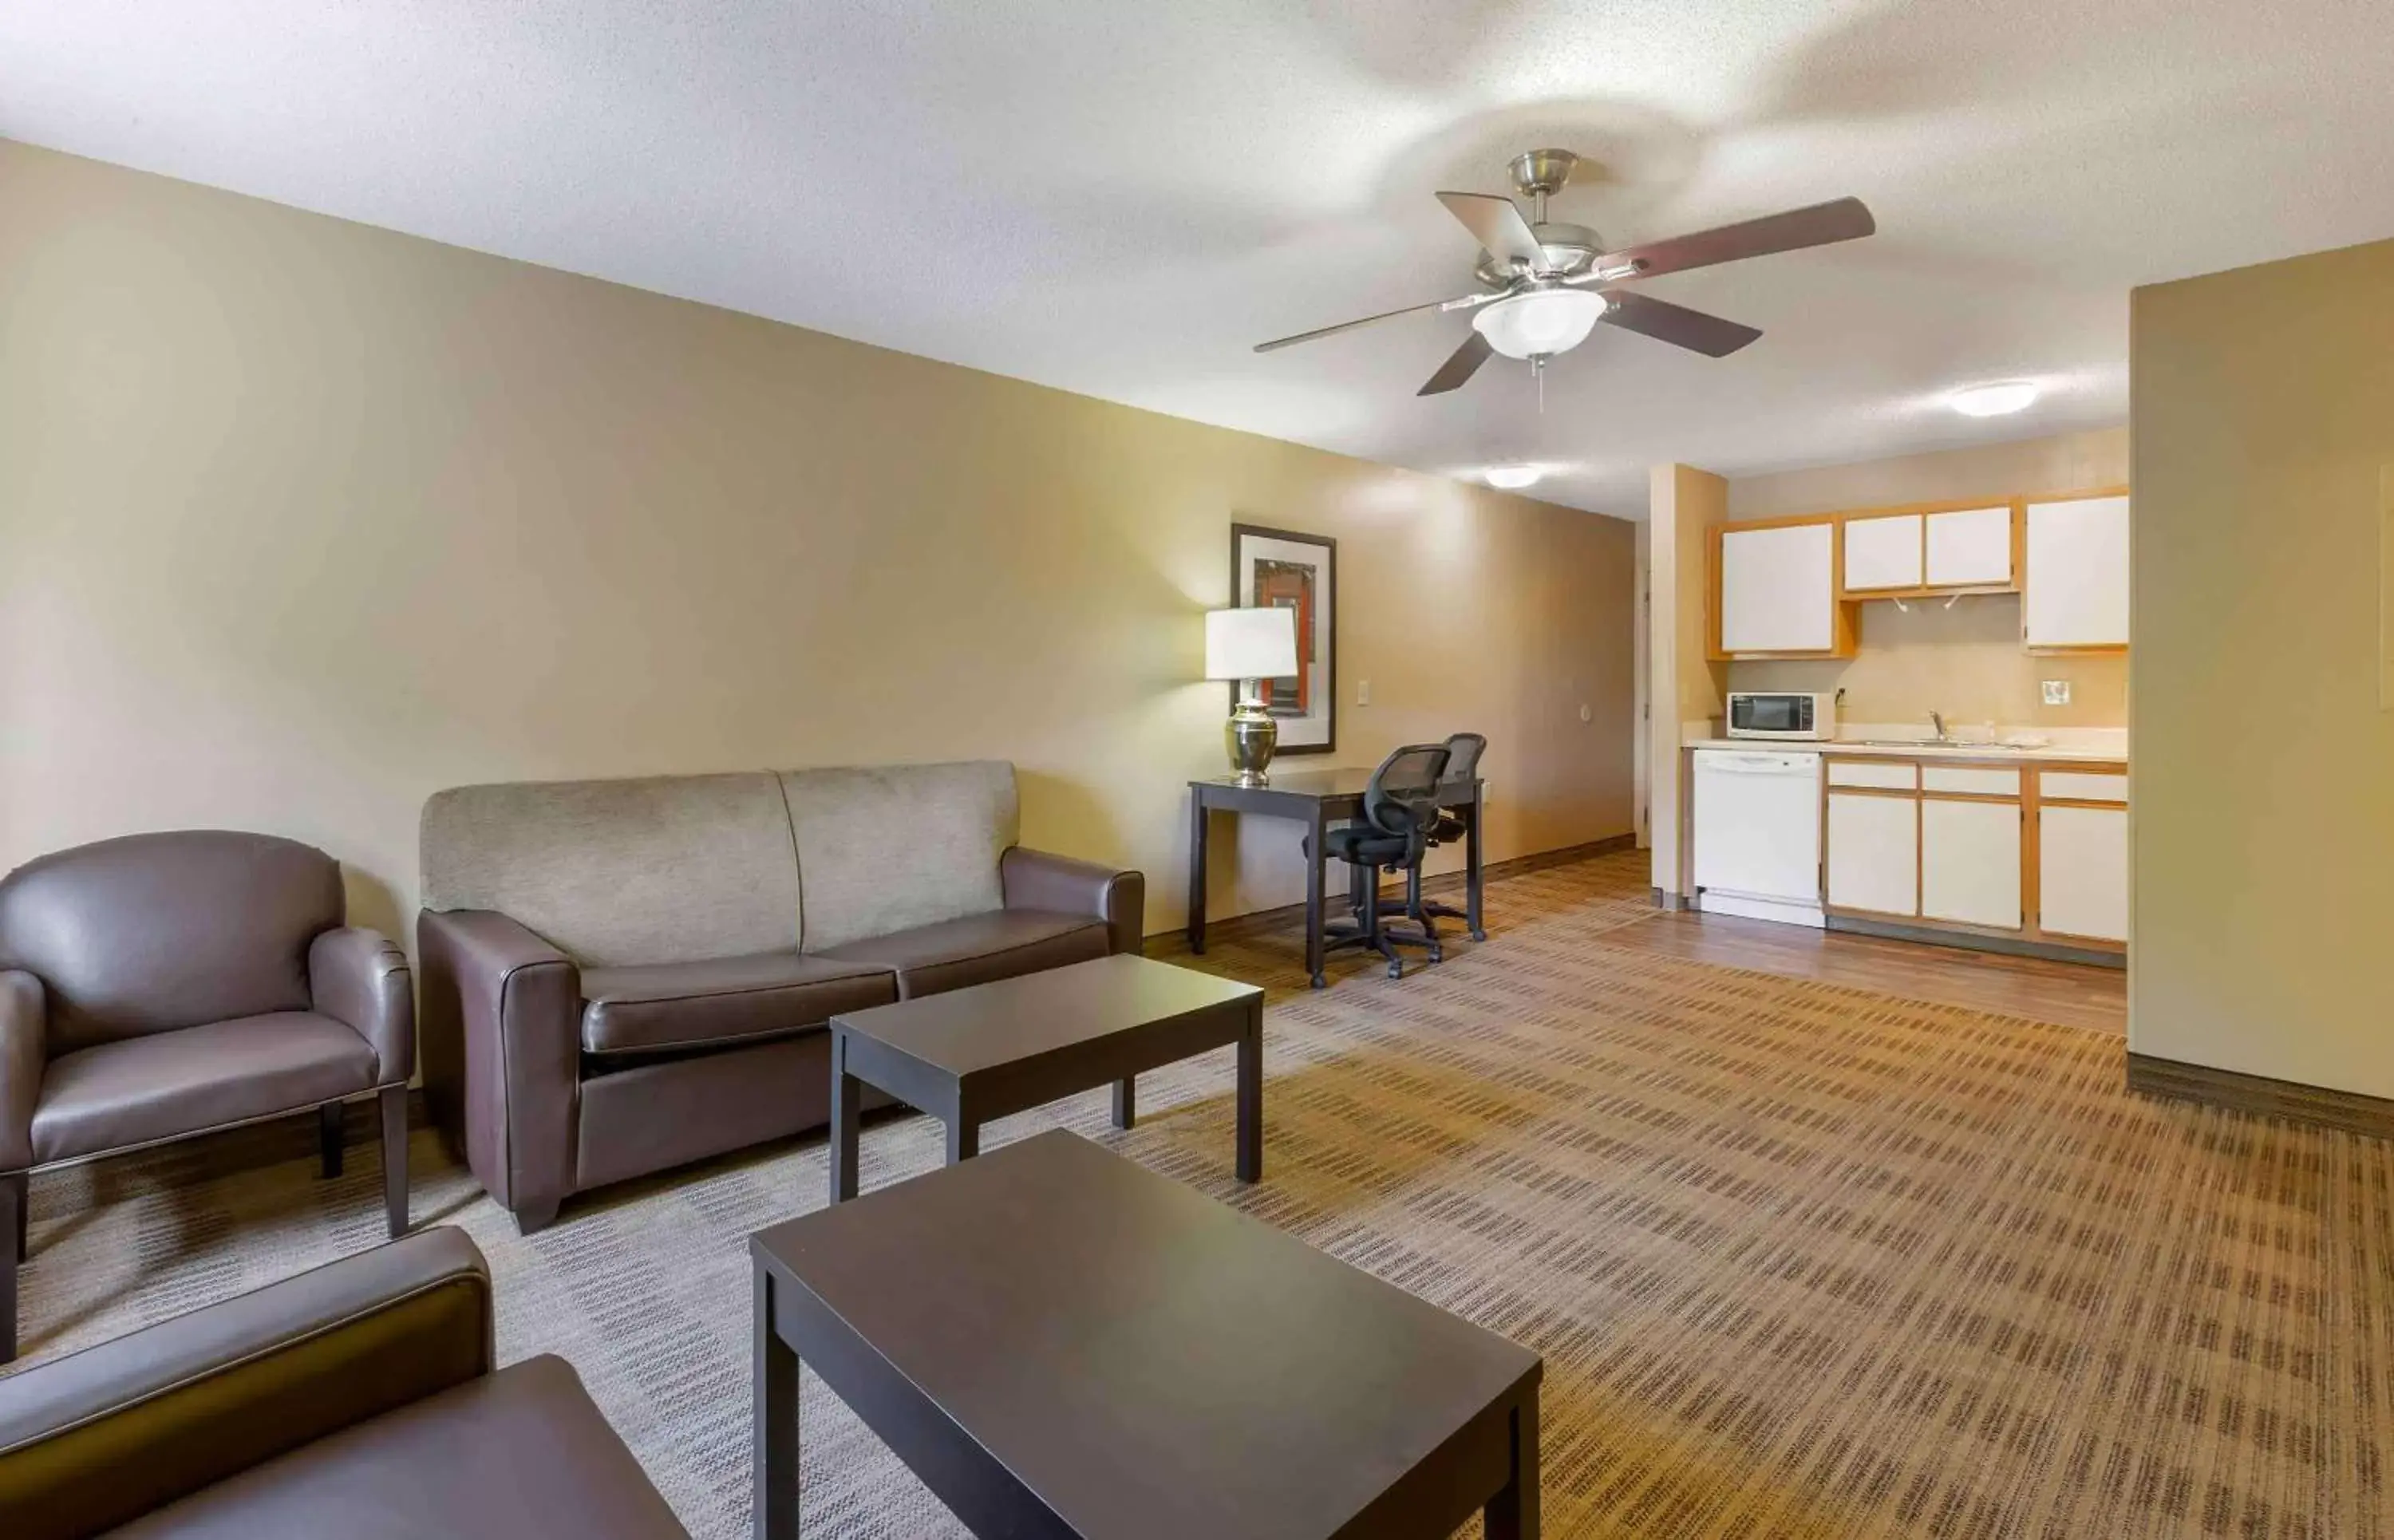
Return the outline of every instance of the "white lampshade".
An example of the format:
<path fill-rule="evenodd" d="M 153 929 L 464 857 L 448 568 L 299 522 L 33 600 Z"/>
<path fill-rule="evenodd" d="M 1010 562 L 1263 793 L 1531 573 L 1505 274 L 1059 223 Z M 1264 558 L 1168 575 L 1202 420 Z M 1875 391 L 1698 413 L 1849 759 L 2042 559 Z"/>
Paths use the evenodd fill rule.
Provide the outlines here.
<path fill-rule="evenodd" d="M 1609 307 L 1602 295 L 1577 288 L 1553 288 L 1533 291 L 1485 305 L 1473 313 L 1472 323 L 1495 350 L 1517 360 L 1565 352 L 1583 342 Z"/>
<path fill-rule="evenodd" d="M 1297 674 L 1296 610 L 1288 607 L 1259 607 L 1208 612 L 1205 616 L 1205 678 L 1216 680 L 1289 678 Z"/>

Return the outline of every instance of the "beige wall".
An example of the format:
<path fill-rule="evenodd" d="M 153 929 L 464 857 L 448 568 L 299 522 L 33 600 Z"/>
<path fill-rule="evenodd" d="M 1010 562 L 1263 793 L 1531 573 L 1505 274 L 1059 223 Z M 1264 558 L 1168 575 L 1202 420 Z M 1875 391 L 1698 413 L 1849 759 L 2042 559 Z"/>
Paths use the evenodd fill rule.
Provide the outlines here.
<path fill-rule="evenodd" d="M 1559 847 L 1631 829 L 1632 528 L 1624 522 L 1134 410 L 44 151 L 0 143 L 0 862 L 127 830 L 211 823 L 280 831 L 323 845 L 349 864 L 360 914 L 388 927 L 414 909 L 417 809 L 428 792 L 459 782 L 995 756 L 1021 766 L 1026 840 L 1146 870 L 1152 931 L 1183 913 L 1186 779 L 1221 771 L 1225 686 L 1201 684 L 1201 611 L 1228 599 L 1228 525 L 1244 519 L 1339 538 L 1340 764 L 1466 727 L 1488 733 L 1493 858 Z M 1262 823 L 1218 841 L 1217 915 L 1301 897 L 1294 830 Z"/>
<path fill-rule="evenodd" d="M 2134 916 L 2129 1046 L 2139 1053 L 2383 1097 L 2394 1097 L 2394 716 L 2379 699 L 2381 487 L 2394 457 L 2394 241 L 2137 290 L 2132 300 L 2132 421 L 2136 438 L 2133 571 L 2137 780 L 2132 828 Z"/>
<path fill-rule="evenodd" d="M 2020 646 L 2021 613 L 2017 596 L 1980 596 L 1901 609 L 1888 600 L 1863 605 L 1860 652 L 1841 662 L 1754 661 L 1730 665 L 1729 687 L 1740 690 L 1846 691 L 1844 718 L 1858 722 L 1923 722 L 1933 708 L 1957 723 L 2038 724 L 2080 727 L 2121 727 L 2127 720 L 2127 659 L 2115 656 L 2029 656 Z M 2129 482 L 2129 433 L 2118 428 L 1732 480 L 1729 487 L 1730 517 L 1739 520 L 1970 498 L 2089 490 Z M 2040 680 L 2069 679 L 2073 699 L 2065 708 L 2042 705 Z"/>
<path fill-rule="evenodd" d="M 1648 753 L 1653 886 L 1664 894 L 1681 894 L 1687 886 L 1681 862 L 1682 791 L 1682 739 L 1722 712 L 1725 669 L 1707 660 L 1708 532 L 1727 518 L 1729 483 L 1717 476 L 1682 464 L 1654 466 L 1650 472 L 1649 695 L 1652 704 Z"/>

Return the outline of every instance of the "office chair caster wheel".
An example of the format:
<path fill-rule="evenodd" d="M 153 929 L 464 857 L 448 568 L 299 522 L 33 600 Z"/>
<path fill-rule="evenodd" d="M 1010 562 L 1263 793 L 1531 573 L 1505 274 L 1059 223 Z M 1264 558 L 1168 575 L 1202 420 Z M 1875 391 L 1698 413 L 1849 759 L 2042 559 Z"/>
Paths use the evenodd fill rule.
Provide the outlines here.
<path fill-rule="evenodd" d="M 1391 960 L 1388 966 L 1388 976 L 1391 981 L 1400 980 L 1403 977 L 1403 965 L 1401 960 Z"/>
<path fill-rule="evenodd" d="M 1325 974 L 1322 972 L 1315 972 L 1310 977 L 1310 987 L 1317 990 L 1325 988 L 1327 982 Z"/>
<path fill-rule="evenodd" d="M 1470 939 L 1476 942 L 1480 942 L 1486 941 L 1486 933 L 1484 929 L 1475 928 L 1469 931 Z"/>
<path fill-rule="evenodd" d="M 1442 949 L 1434 946 L 1427 951 L 1427 963 L 1432 966 L 1440 965 L 1442 961 Z"/>

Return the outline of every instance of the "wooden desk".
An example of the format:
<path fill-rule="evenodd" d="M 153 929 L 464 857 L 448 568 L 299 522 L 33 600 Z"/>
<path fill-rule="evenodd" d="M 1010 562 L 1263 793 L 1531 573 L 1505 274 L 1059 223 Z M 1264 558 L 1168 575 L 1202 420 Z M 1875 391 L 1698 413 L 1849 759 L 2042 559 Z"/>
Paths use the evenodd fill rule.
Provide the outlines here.
<path fill-rule="evenodd" d="M 1322 836 L 1329 824 L 1362 817 L 1362 796 L 1374 771 L 1369 768 L 1276 770 L 1266 787 L 1242 786 L 1233 776 L 1191 780 L 1191 826 L 1187 938 L 1193 954 L 1204 954 L 1209 810 L 1294 820 L 1307 829 L 1306 963 L 1312 987 L 1323 988 L 1323 898 L 1326 854 Z M 1454 810 L 1466 822 L 1467 926 L 1474 941 L 1486 939 L 1481 918 L 1483 877 L 1482 839 L 1484 780 L 1445 782 L 1439 789 L 1440 805 Z"/>

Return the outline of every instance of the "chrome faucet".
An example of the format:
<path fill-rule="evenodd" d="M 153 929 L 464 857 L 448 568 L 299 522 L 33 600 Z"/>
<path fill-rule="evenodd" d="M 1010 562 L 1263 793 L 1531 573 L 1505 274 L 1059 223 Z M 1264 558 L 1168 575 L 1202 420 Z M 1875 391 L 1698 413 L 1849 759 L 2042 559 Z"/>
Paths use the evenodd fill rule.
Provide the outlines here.
<path fill-rule="evenodd" d="M 1934 737 L 1932 742 L 1942 744 L 1952 742 L 1944 719 L 1939 711 L 1932 709 L 1928 715 L 1934 730 Z"/>

